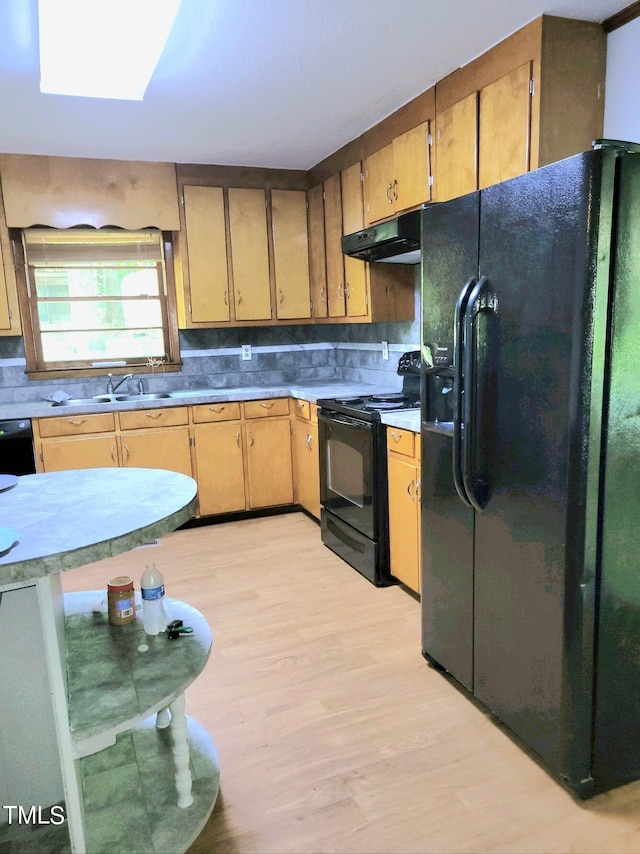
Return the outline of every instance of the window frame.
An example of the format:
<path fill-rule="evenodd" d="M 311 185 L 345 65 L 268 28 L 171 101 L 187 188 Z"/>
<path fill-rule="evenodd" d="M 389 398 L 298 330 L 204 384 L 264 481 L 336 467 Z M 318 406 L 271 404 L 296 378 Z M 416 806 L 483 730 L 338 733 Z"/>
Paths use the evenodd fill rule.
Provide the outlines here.
<path fill-rule="evenodd" d="M 158 366 L 150 364 L 148 359 L 116 359 L 126 363 L 122 366 L 92 365 L 82 362 L 58 362 L 49 366 L 43 360 L 36 300 L 30 297 L 30 282 L 23 238 L 23 229 L 9 229 L 14 259 L 22 324 L 27 378 L 37 380 L 69 377 L 100 376 L 109 372 L 115 375 L 129 373 L 132 368 L 149 371 Z M 163 371 L 179 371 L 182 367 L 179 344 L 174 253 L 174 232 L 158 230 L 161 235 L 161 247 L 164 258 L 164 277 L 165 291 L 161 303 L 168 360 L 161 363 Z"/>

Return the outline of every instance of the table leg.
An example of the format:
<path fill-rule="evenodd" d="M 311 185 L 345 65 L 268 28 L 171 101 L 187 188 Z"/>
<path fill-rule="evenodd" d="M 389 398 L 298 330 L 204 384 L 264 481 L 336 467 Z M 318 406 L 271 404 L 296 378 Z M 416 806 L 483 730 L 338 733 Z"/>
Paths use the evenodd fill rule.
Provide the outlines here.
<path fill-rule="evenodd" d="M 190 770 L 190 752 L 187 737 L 187 724 L 185 712 L 185 697 L 183 692 L 169 706 L 171 717 L 170 729 L 173 743 L 173 754 L 175 769 L 175 781 L 178 798 L 177 805 L 181 808 L 188 808 L 194 801 L 191 793 L 192 783 L 192 778 Z"/>

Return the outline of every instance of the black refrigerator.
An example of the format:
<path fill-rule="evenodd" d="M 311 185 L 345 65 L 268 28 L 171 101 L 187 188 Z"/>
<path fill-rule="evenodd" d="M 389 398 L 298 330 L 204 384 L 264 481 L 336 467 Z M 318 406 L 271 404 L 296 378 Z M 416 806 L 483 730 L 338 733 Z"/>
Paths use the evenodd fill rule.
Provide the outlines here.
<path fill-rule="evenodd" d="M 422 649 L 426 660 L 449 675 L 514 734 L 523 746 L 576 795 L 583 799 L 640 777 L 640 146 L 598 140 L 592 150 L 449 202 L 424 206 L 422 213 L 422 424 Z"/>

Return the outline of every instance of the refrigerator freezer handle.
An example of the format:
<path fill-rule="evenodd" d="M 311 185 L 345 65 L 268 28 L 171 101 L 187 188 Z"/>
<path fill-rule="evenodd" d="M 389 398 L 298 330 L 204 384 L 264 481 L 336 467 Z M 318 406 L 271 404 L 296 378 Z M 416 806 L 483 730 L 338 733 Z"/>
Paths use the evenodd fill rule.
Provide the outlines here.
<path fill-rule="evenodd" d="M 462 404 L 463 441 L 462 450 L 462 478 L 465 492 L 472 506 L 477 510 L 482 510 L 487 505 L 490 495 L 490 472 L 481 464 L 485 461 L 487 450 L 485 436 L 479 436 L 480 424 L 479 416 L 480 408 L 483 404 L 481 391 L 484 387 L 487 366 L 478 362 L 478 353 L 476 349 L 476 325 L 482 317 L 489 318 L 497 313 L 497 298 L 486 276 L 482 276 L 473 289 L 468 298 L 464 311 L 464 342 L 462 371 L 465 384 L 465 392 Z M 482 453 L 474 453 L 474 449 L 480 449 Z"/>
<path fill-rule="evenodd" d="M 457 492 L 462 501 L 469 507 L 473 506 L 464 486 L 462 471 L 463 449 L 463 408 L 464 386 L 463 361 L 465 325 L 465 317 L 470 294 L 477 284 L 477 280 L 474 276 L 467 280 L 460 293 L 455 310 L 454 337 L 454 405 L 452 471 L 454 484 Z"/>

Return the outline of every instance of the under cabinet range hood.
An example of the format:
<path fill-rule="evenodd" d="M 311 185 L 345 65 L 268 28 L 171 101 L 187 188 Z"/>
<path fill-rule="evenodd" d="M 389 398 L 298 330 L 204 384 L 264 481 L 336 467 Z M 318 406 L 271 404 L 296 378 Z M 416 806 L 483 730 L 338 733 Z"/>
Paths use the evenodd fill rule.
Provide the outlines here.
<path fill-rule="evenodd" d="M 392 220 L 385 221 L 360 231 L 342 237 L 342 251 L 344 255 L 371 262 L 410 264 L 420 264 L 420 210 L 415 210 L 403 214 Z"/>

